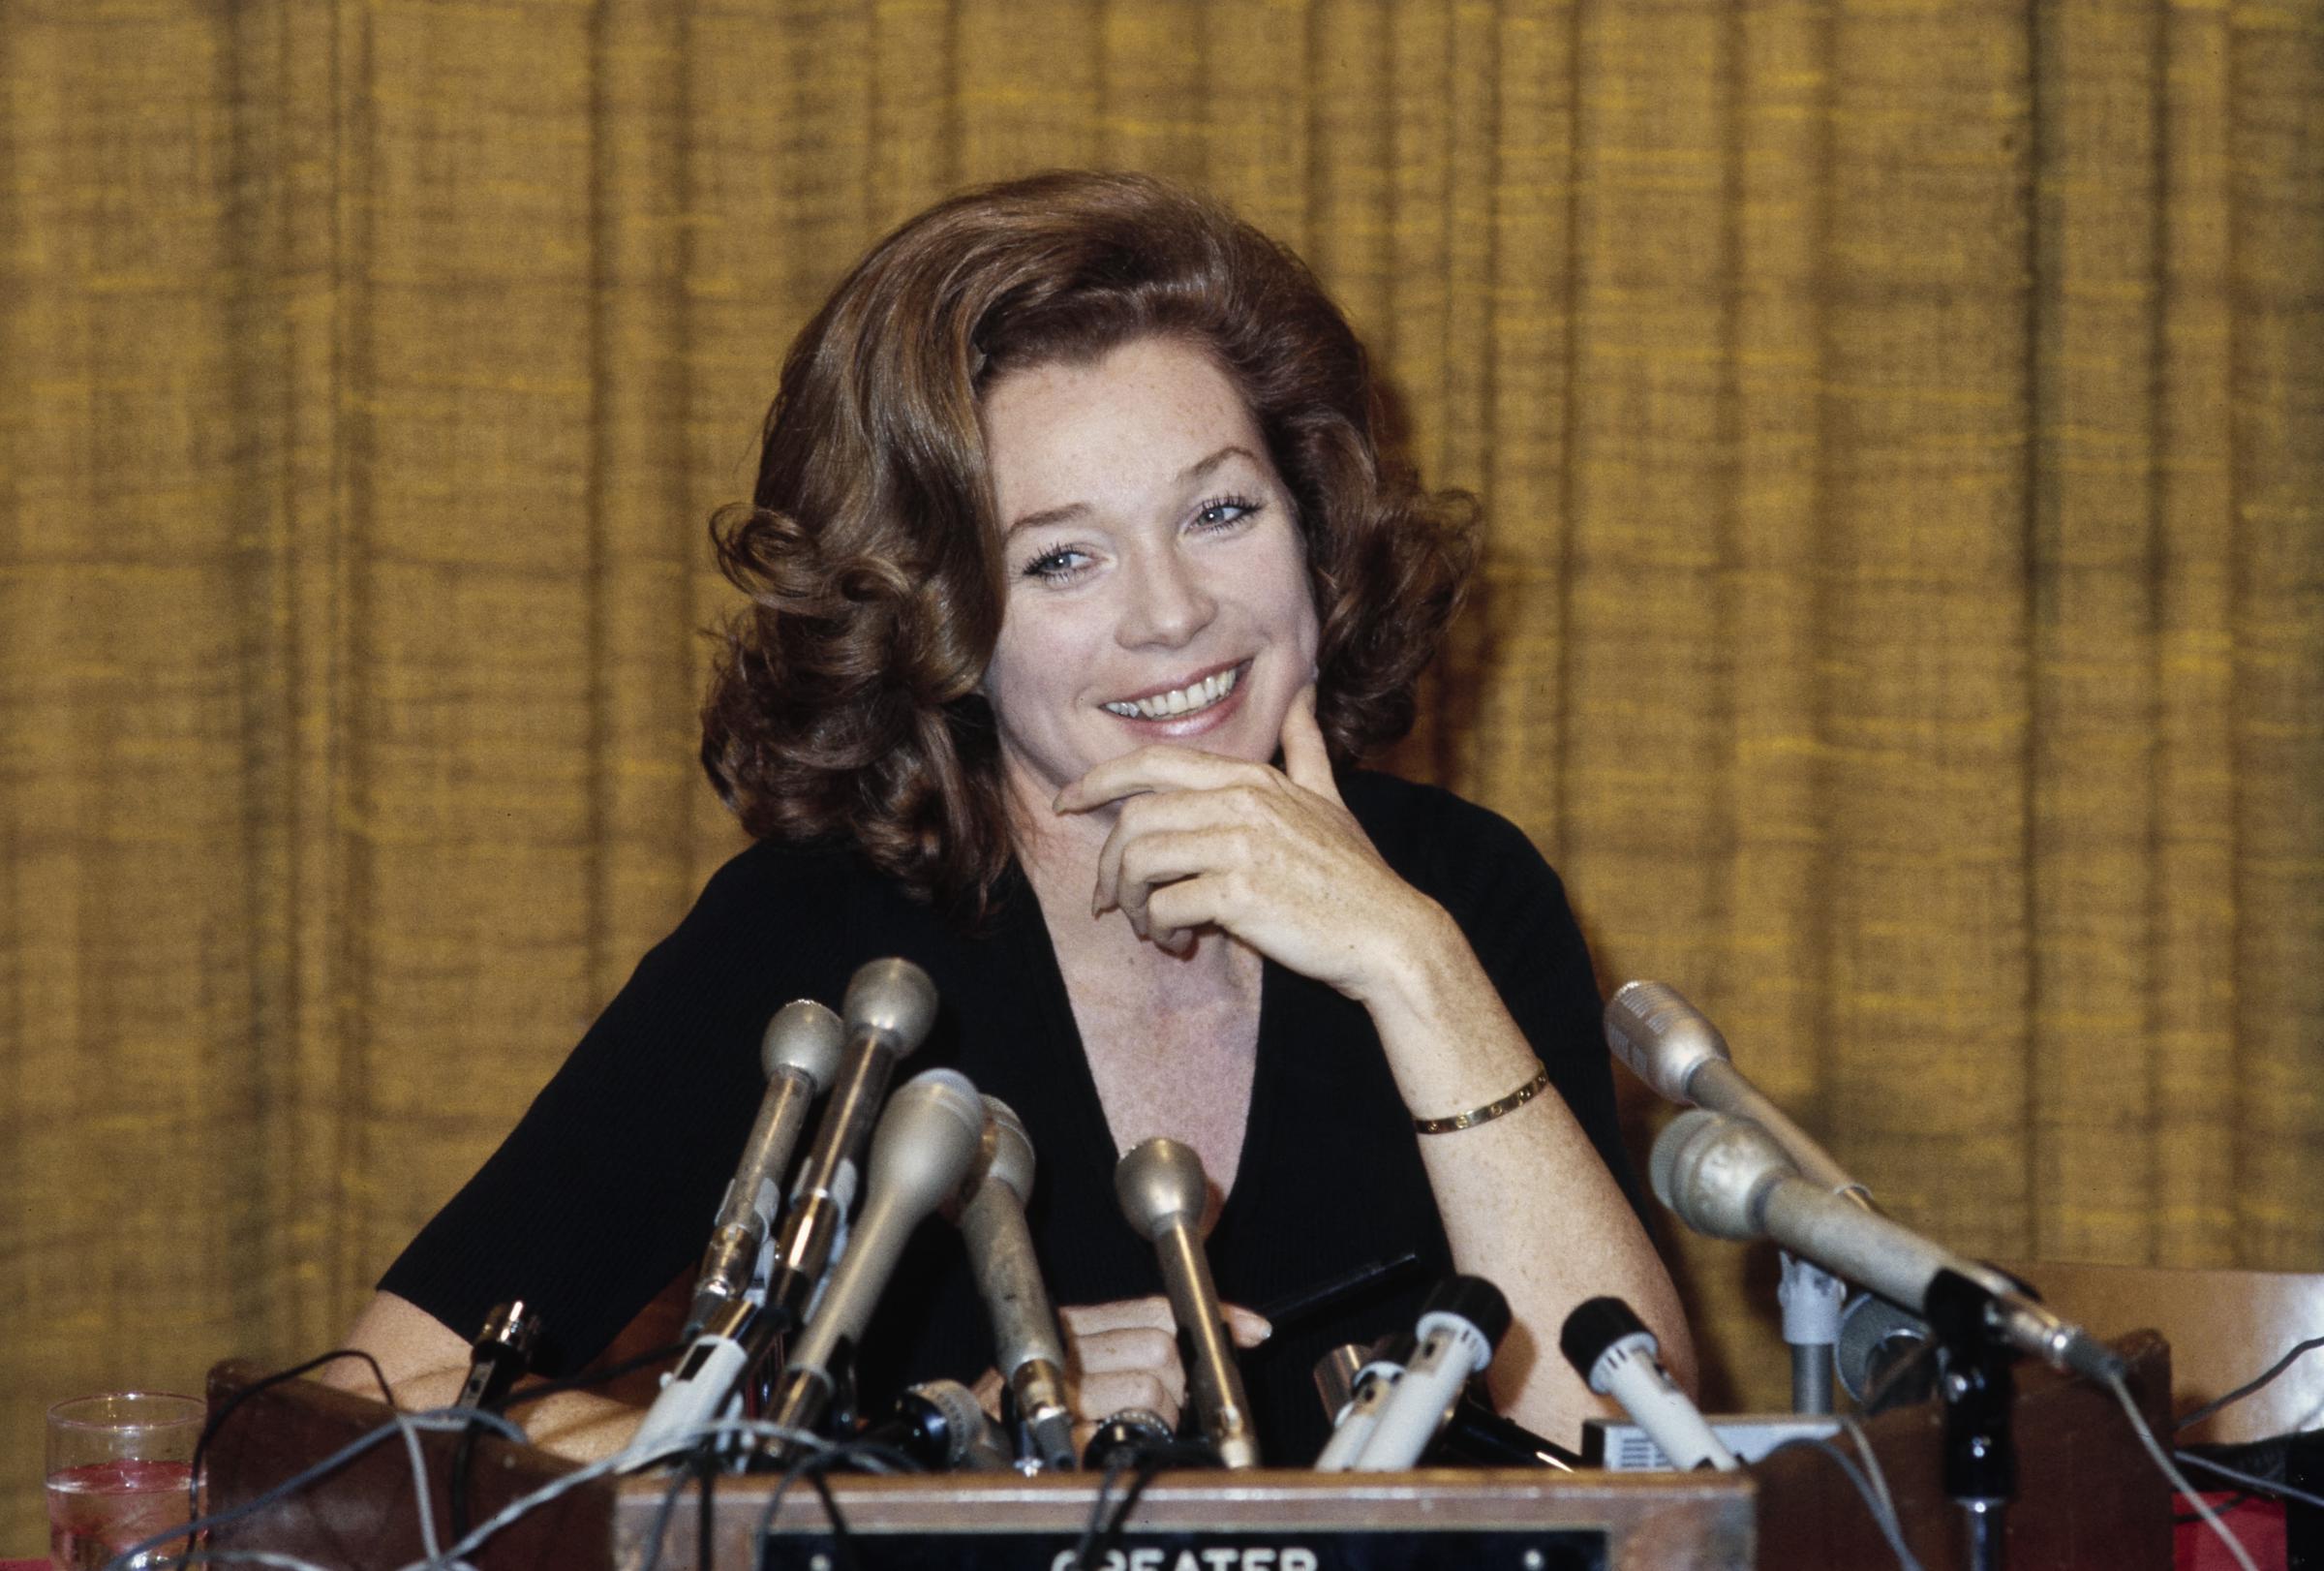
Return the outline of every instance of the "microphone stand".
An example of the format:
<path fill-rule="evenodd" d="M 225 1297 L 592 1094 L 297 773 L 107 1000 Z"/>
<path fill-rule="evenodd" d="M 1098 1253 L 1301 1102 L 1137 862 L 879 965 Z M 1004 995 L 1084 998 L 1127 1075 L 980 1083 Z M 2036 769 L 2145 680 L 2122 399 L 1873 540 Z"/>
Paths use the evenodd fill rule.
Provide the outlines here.
<path fill-rule="evenodd" d="M 1965 1511 L 1970 1571 L 2001 1571 L 2003 1561 L 2006 1507 L 2016 1492 L 2016 1457 L 2010 1420 L 2014 1401 L 2013 1349 L 1991 1333 L 1987 1310 L 1992 1294 L 1970 1278 L 1948 1270 L 1939 1272 L 1927 1290 L 1924 1309 L 1936 1340 L 1940 1390 L 1944 1410 L 1942 1474 L 1945 1491 Z"/>
<path fill-rule="evenodd" d="M 1847 1289 L 1844 1281 L 1801 1256 L 1780 1250 L 1781 1278 L 1777 1294 L 1782 1312 L 1783 1338 L 1790 1349 L 1792 1411 L 1805 1415 L 1829 1415 L 1833 1410 L 1834 1354 Z"/>

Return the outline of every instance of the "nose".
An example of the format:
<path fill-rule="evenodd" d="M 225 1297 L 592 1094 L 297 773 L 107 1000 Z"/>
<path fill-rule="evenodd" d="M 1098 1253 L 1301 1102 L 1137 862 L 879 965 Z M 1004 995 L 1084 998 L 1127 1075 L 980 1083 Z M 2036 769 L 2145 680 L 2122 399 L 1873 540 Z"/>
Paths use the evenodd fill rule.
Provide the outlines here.
<path fill-rule="evenodd" d="M 1126 575 L 1127 602 L 1116 638 L 1126 647 L 1177 647 L 1189 642 L 1208 625 L 1217 612 L 1217 601 L 1194 567 L 1175 549 L 1167 548 L 1141 556 Z"/>

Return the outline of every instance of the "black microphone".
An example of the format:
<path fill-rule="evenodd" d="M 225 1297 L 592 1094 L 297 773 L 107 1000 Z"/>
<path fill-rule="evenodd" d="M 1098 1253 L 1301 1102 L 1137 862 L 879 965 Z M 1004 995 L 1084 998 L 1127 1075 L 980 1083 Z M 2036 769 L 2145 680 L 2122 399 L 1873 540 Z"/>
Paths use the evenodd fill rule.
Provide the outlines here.
<path fill-rule="evenodd" d="M 1044 1468 L 1070 1469 L 1074 1464 L 1072 1415 L 1065 1386 L 1065 1354 L 1055 1314 L 1042 1276 L 1024 1212 L 1035 1172 L 1034 1151 L 1020 1120 L 1006 1104 L 987 1094 L 982 1100 L 990 1119 L 988 1159 L 957 1204 L 946 1207 L 961 1229 L 994 1335 L 997 1367 L 1009 1384 L 1019 1418 Z"/>
<path fill-rule="evenodd" d="M 1961 1257 L 1894 1221 L 1852 1204 L 1799 1175 L 1779 1144 L 1756 1124 L 1698 1109 L 1679 1115 L 1661 1134 L 1650 1154 L 1650 1180 L 1655 1194 L 1692 1227 L 1713 1237 L 1745 1242 L 1764 1237 L 1908 1309 L 1924 1312 L 1930 1289 L 1942 1277 L 1951 1287 L 1972 1290 L 1982 1300 L 1986 1327 L 2003 1341 L 2061 1369 L 2105 1383 L 2125 1371 L 2125 1362 L 2111 1348 L 2026 1295 L 2004 1275 Z"/>
<path fill-rule="evenodd" d="M 1505 1297 L 1491 1282 L 1474 1276 L 1454 1276 L 1436 1285 L 1424 1301 L 1415 1332 L 1417 1350 L 1395 1382 L 1352 1466 L 1362 1471 L 1403 1471 L 1416 1465 L 1446 1421 L 1469 1378 L 1485 1369 L 1511 1323 L 1511 1310 Z"/>
<path fill-rule="evenodd" d="M 893 1416 L 864 1432 L 861 1440 L 894 1447 L 929 1470 L 996 1471 L 1009 1468 L 1008 1454 L 994 1435 L 990 1420 L 968 1388 L 953 1380 L 933 1380 L 910 1386 L 899 1399 Z"/>
<path fill-rule="evenodd" d="M 1200 1157 L 1188 1145 L 1159 1135 L 1139 1144 L 1120 1159 L 1116 1172 L 1116 1198 L 1132 1227 L 1155 1246 L 1168 1300 L 1187 1353 L 1189 1400 L 1205 1438 L 1229 1468 L 1256 1467 L 1260 1459 L 1248 1403 L 1207 1258 L 1197 1231 L 1208 1202 L 1207 1185 Z"/>
<path fill-rule="evenodd" d="M 762 1037 L 761 1060 L 769 1083 L 734 1176 L 725 1190 L 699 1271 L 684 1334 L 689 1341 L 723 1306 L 744 1295 L 751 1285 L 766 1240 L 780 1210 L 782 1178 L 812 1102 L 832 1077 L 845 1031 L 839 1017 L 821 1003 L 802 999 L 787 1003 L 773 1016 Z"/>
<path fill-rule="evenodd" d="M 872 1138 L 863 1213 L 849 1243 L 790 1354 L 770 1418 L 778 1425 L 804 1432 L 814 1430 L 829 1402 L 841 1364 L 857 1345 L 911 1233 L 963 1181 L 983 1138 L 988 1116 L 970 1081 L 953 1070 L 933 1068 L 915 1077 L 895 1092 Z"/>
<path fill-rule="evenodd" d="M 1741 1463 L 1661 1364 L 1656 1340 L 1623 1299 L 1605 1295 L 1583 1302 L 1570 1313 L 1560 1333 L 1560 1351 L 1594 1393 L 1612 1397 L 1680 1471 L 1703 1467 L 1735 1470 Z"/>
<path fill-rule="evenodd" d="M 467 1375 L 452 1406 L 482 1409 L 498 1406 L 528 1368 L 537 1339 L 540 1317 L 520 1299 L 498 1305 L 489 1313 L 472 1346 L 472 1358 Z"/>
<path fill-rule="evenodd" d="M 853 974 L 844 1001 L 845 1039 L 828 1099 L 791 1190 L 788 1210 L 779 1230 L 767 1295 L 767 1330 L 753 1340 L 763 1343 L 800 1324 L 843 1236 L 859 1180 L 858 1163 L 897 1063 L 919 1047 L 933 1023 L 937 1007 L 935 987 L 923 970 L 903 959 L 871 961 Z"/>

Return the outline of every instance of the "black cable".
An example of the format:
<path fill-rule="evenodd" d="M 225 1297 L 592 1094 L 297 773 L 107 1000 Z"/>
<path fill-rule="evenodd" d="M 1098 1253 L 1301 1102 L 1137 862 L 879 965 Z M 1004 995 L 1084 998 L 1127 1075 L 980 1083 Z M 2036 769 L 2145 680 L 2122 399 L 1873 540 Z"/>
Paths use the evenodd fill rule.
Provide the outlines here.
<path fill-rule="evenodd" d="M 2238 1488 L 2230 1493 L 2229 1498 L 2213 1509 L 2221 1518 L 2259 1497 L 2249 1489 Z M 2175 1512 L 2172 1519 L 2174 1525 L 2204 1525 L 2207 1519 L 2198 1512 Z"/>
<path fill-rule="evenodd" d="M 916 1473 L 927 1470 L 906 1454 L 881 1443 L 860 1440 L 837 1443 L 823 1450 L 807 1452 L 784 1469 L 763 1507 L 753 1530 L 751 1542 L 761 1563 L 766 1557 L 776 1517 L 785 1494 L 796 1481 L 806 1477 L 816 1490 L 832 1525 L 835 1552 L 841 1571 L 851 1571 L 857 1562 L 845 1523 L 822 1474 L 841 1462 L 865 1459 L 877 1462 L 897 1472 Z"/>
<path fill-rule="evenodd" d="M 697 1453 L 707 1454 L 715 1442 L 706 1437 L 687 1452 L 672 1460 L 671 1481 L 652 1520 L 648 1534 L 648 1550 L 641 1571 L 657 1571 L 661 1558 L 664 1536 L 688 1478 L 692 1476 L 691 1463 Z"/>
<path fill-rule="evenodd" d="M 1110 1458 L 1092 1505 L 1091 1515 L 1070 1563 L 1075 1571 L 1097 1571 L 1091 1558 L 1116 1547 L 1127 1521 L 1138 1500 L 1153 1478 L 1174 1465 L 1216 1467 L 1218 1458 L 1209 1448 L 1194 1443 L 1172 1440 L 1129 1443 L 1117 1448 Z M 1124 1472 L 1135 1472 L 1131 1482 L 1108 1517 L 1109 1496 Z"/>
<path fill-rule="evenodd" d="M 360 1358 L 369 1367 L 389 1408 L 396 1406 L 393 1392 L 377 1359 L 366 1350 L 339 1347 L 285 1370 L 267 1374 L 226 1400 L 207 1419 L 193 1453 L 188 1485 L 189 1525 L 200 1517 L 202 1465 L 205 1452 L 229 1417 L 251 1397 L 304 1374 L 327 1363 L 346 1358 Z M 187 1549 L 196 1547 L 189 1530 Z"/>
<path fill-rule="evenodd" d="M 505 1412 L 511 1408 L 550 1396 L 607 1382 L 656 1363 L 675 1358 L 687 1351 L 691 1343 L 681 1341 L 657 1348 L 602 1369 L 585 1371 L 577 1374 L 516 1389 L 502 1401 L 494 1410 Z"/>
<path fill-rule="evenodd" d="M 2190 1411 L 2174 1422 L 2172 1428 L 2174 1433 L 2199 1423 L 2231 1404 L 2256 1392 L 2277 1378 L 2298 1359 L 2309 1351 L 2324 1345 L 2324 1336 L 2301 1341 L 2292 1347 L 2262 1374 L 2220 1397 Z"/>
<path fill-rule="evenodd" d="M 713 1552 L 714 1530 L 714 1495 L 719 1465 L 714 1446 L 706 1445 L 694 1460 L 700 1476 L 698 1493 L 696 1566 L 706 1571 L 716 1564 Z"/>
<path fill-rule="evenodd" d="M 2214 1461 L 2190 1451 L 2177 1450 L 2172 1453 L 2177 1462 L 2221 1476 L 2250 1492 L 2324 1508 L 2324 1496 L 2279 1481 L 2271 1481 Z"/>
<path fill-rule="evenodd" d="M 827 1467 L 818 1467 L 810 1471 L 807 1476 L 826 1513 L 831 1526 L 837 1571 L 861 1571 L 849 1529 L 826 1477 Z"/>

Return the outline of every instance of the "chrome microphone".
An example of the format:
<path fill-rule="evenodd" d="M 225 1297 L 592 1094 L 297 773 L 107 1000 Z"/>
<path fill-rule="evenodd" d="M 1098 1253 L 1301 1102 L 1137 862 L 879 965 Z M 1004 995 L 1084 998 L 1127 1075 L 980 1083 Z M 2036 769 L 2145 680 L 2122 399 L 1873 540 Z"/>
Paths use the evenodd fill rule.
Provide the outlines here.
<path fill-rule="evenodd" d="M 1734 1067 L 1728 1046 L 1715 1025 L 1673 988 L 1663 982 L 1635 980 L 1618 989 L 1605 1008 L 1604 1028 L 1609 1048 L 1634 1072 L 1667 1100 L 1724 1113 L 1756 1123 L 1780 1146 L 1802 1177 L 1867 1209 L 1875 1209 L 1867 1188 L 1851 1177 L 1808 1134 Z"/>
<path fill-rule="evenodd" d="M 797 999 L 775 1013 L 762 1037 L 761 1061 L 769 1083 L 735 1173 L 724 1193 L 697 1277 L 683 1339 L 690 1340 L 725 1305 L 743 1296 L 752 1285 L 762 1249 L 781 1208 L 781 1180 L 811 1104 L 832 1078 L 845 1031 L 839 1017 L 823 1004 Z"/>
<path fill-rule="evenodd" d="M 1454 1276 L 1438 1284 L 1424 1300 L 1415 1333 L 1417 1350 L 1389 1393 L 1352 1466 L 1361 1471 L 1401 1471 L 1414 1467 L 1449 1418 L 1469 1378 L 1485 1369 L 1513 1320 L 1505 1296 L 1490 1282 L 1479 1277 Z"/>
<path fill-rule="evenodd" d="M 924 971 L 906 960 L 892 958 L 871 961 L 853 974 L 843 1003 L 845 1038 L 826 1105 L 791 1189 L 788 1209 L 779 1231 L 766 1297 L 765 1321 L 754 1340 L 762 1345 L 800 1324 L 843 1237 L 859 1181 L 858 1162 L 898 1063 L 921 1046 L 934 1021 L 938 1002 L 934 986 Z"/>
<path fill-rule="evenodd" d="M 1034 1151 L 1020 1120 L 1005 1103 L 987 1094 L 982 1101 L 991 1121 L 988 1159 L 957 1203 L 946 1206 L 963 1234 L 978 1287 L 994 1329 L 997 1368 L 1009 1384 L 1019 1418 L 1043 1467 L 1054 1470 L 1073 1468 L 1075 1459 L 1072 1415 L 1065 1385 L 1065 1354 L 1056 1317 L 1040 1270 L 1024 1209 L 1031 1191 L 1035 1168 Z"/>
<path fill-rule="evenodd" d="M 1981 1297 L 1986 1326 L 2004 1342 L 2064 1371 L 2105 1382 L 2125 1371 L 2124 1360 L 2113 1349 L 2022 1292 L 2002 1273 L 1961 1257 L 1892 1220 L 1835 1196 L 1818 1182 L 1801 1178 L 1777 1141 L 1754 1123 L 1700 1109 L 1682 1114 L 1665 1129 L 1650 1152 L 1650 1180 L 1655 1195 L 1697 1231 L 1736 1242 L 1767 1238 L 1907 1309 L 1926 1313 L 1929 1291 L 1942 1276 L 1961 1278 Z"/>
<path fill-rule="evenodd" d="M 911 1079 L 894 1093 L 871 1141 L 863 1212 L 815 1309 L 794 1343 L 769 1418 L 778 1425 L 804 1432 L 814 1430 L 829 1402 L 840 1370 L 836 1368 L 858 1344 L 905 1244 L 919 1223 L 960 1186 L 980 1148 L 988 1117 L 971 1082 L 954 1070 L 933 1068 Z"/>
<path fill-rule="evenodd" d="M 1200 1156 L 1188 1146 L 1161 1135 L 1139 1144 L 1121 1158 L 1116 1170 L 1116 1193 L 1130 1226 L 1155 1246 L 1166 1293 L 1188 1354 L 1189 1398 L 1205 1439 L 1229 1468 L 1256 1467 L 1260 1460 L 1249 1408 L 1217 1293 L 1198 1232 L 1208 1195 Z"/>
<path fill-rule="evenodd" d="M 1741 1463 L 1661 1365 L 1657 1340 L 1623 1299 L 1598 1296 L 1577 1306 L 1569 1315 L 1560 1334 L 1561 1352 L 1593 1392 L 1613 1398 L 1678 1469 L 1736 1470 Z"/>

